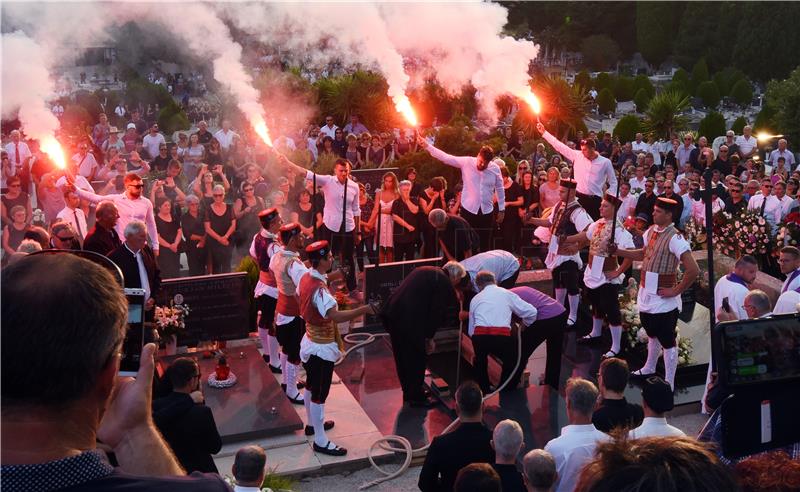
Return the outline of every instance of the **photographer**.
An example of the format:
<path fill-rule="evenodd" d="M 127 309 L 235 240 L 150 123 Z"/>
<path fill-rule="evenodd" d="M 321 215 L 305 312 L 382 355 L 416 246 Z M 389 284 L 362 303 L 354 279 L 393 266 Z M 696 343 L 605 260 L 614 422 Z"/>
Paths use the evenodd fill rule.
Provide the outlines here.
<path fill-rule="evenodd" d="M 219 476 L 194 474 L 188 478 L 152 422 L 150 412 L 155 346 L 150 343 L 143 348 L 137 379 L 117 378 L 127 313 L 127 301 L 113 276 L 101 266 L 69 254 L 45 254 L 26 257 L 2 271 L 2 322 L 4 333 L 2 352 L 2 469 L 3 489 L 11 492 L 68 488 L 90 491 L 225 491 L 230 490 Z M 98 446 L 98 440 L 113 451 L 119 466 L 112 467 Z M 41 289 L 41 278 L 48 278 L 48 289 Z"/>

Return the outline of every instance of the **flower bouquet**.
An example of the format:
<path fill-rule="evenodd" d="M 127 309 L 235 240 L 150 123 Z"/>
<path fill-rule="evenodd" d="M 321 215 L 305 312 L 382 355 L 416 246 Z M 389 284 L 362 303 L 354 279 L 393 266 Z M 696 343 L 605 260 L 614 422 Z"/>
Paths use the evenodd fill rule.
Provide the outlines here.
<path fill-rule="evenodd" d="M 347 292 L 340 290 L 334 293 L 334 297 L 337 303 L 338 310 L 343 311 L 347 310 L 352 309 L 353 303 Z M 350 321 L 343 322 L 337 323 L 338 328 L 339 332 L 342 336 L 349 333 Z"/>
<path fill-rule="evenodd" d="M 773 249 L 773 254 L 777 255 L 782 247 L 787 246 L 793 246 L 797 247 L 800 243 L 800 212 L 792 212 L 787 215 L 783 222 L 779 224 L 775 242 L 777 247 Z"/>
<path fill-rule="evenodd" d="M 185 330 L 185 319 L 190 312 L 189 306 L 185 304 L 176 304 L 172 300 L 168 306 L 156 306 L 154 316 L 157 329 L 161 338 L 166 341 L 166 350 L 168 355 L 174 355 L 176 351 L 177 335 Z"/>

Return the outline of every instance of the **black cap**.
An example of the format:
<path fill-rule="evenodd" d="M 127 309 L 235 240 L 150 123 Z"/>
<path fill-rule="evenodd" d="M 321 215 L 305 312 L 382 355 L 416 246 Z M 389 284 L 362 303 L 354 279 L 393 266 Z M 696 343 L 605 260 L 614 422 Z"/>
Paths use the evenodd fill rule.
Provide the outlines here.
<path fill-rule="evenodd" d="M 273 207 L 272 208 L 266 209 L 257 214 L 262 226 L 266 229 L 269 228 L 272 221 L 279 216 L 279 212 L 278 212 L 277 208 Z"/>
<path fill-rule="evenodd" d="M 655 205 L 663 210 L 667 211 L 671 213 L 674 213 L 677 206 L 677 201 L 675 200 L 664 197 L 658 197 L 656 201 Z"/>
<path fill-rule="evenodd" d="M 645 213 L 640 213 L 636 215 L 635 219 L 644 221 L 645 223 L 649 225 L 650 224 L 650 220 L 649 216 Z"/>
<path fill-rule="evenodd" d="M 605 193 L 603 199 L 611 204 L 615 207 L 615 209 L 619 208 L 622 204 L 622 200 L 621 200 L 616 196 L 609 193 Z"/>
<path fill-rule="evenodd" d="M 672 410 L 674 406 L 674 400 L 673 391 L 669 384 L 659 376 L 653 376 L 646 378 L 642 385 L 642 398 L 653 411 L 657 413 L 663 413 Z"/>
<path fill-rule="evenodd" d="M 281 242 L 285 245 L 295 236 L 301 234 L 301 229 L 300 224 L 293 222 L 283 225 L 280 229 L 280 234 Z"/>
<path fill-rule="evenodd" d="M 570 189 L 576 189 L 577 187 L 577 181 L 576 181 L 572 179 L 561 179 L 560 182 L 560 186 Z"/>

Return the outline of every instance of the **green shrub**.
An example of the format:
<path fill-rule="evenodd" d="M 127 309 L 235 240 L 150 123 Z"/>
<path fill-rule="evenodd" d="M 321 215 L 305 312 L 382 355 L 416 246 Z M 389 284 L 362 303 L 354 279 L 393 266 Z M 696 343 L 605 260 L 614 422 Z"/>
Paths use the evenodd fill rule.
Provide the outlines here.
<path fill-rule="evenodd" d="M 727 127 L 724 117 L 721 113 L 715 112 L 711 112 L 700 121 L 699 129 L 698 132 L 699 136 L 705 136 L 711 143 L 716 137 L 725 135 Z"/>
<path fill-rule="evenodd" d="M 160 131 L 161 131 L 166 135 L 171 136 L 174 132 L 182 130 L 187 130 L 191 127 L 187 116 L 184 110 L 174 102 L 170 101 L 167 105 L 162 108 L 159 113 L 157 119 Z"/>
<path fill-rule="evenodd" d="M 614 87 L 614 95 L 617 100 L 622 102 L 627 101 L 632 101 L 634 94 L 634 80 L 631 78 L 622 76 L 617 78 L 616 83 Z"/>
<path fill-rule="evenodd" d="M 575 77 L 574 84 L 582 87 L 586 92 L 590 89 L 592 84 L 592 80 L 590 74 L 585 70 L 581 70 Z"/>
<path fill-rule="evenodd" d="M 649 78 L 643 74 L 639 74 L 634 79 L 634 95 L 640 90 L 644 89 L 649 98 L 652 98 L 655 94 L 655 88 Z"/>
<path fill-rule="evenodd" d="M 641 132 L 641 121 L 637 116 L 629 114 L 622 117 L 617 123 L 613 130 L 613 136 L 618 137 L 621 142 L 631 141 L 634 140 L 636 133 Z"/>
<path fill-rule="evenodd" d="M 739 79 L 733 86 L 730 93 L 730 97 L 739 105 L 744 107 L 749 105 L 753 98 L 753 90 L 751 84 L 745 79 Z"/>
<path fill-rule="evenodd" d="M 645 111 L 650 101 L 651 97 L 644 88 L 640 88 L 636 93 L 634 97 L 634 102 L 636 106 L 637 111 L 641 113 Z"/>
<path fill-rule="evenodd" d="M 709 81 L 709 70 L 705 58 L 701 58 L 701 59 L 697 61 L 693 67 L 692 72 L 690 87 L 693 91 L 693 94 L 703 82 Z"/>
<path fill-rule="evenodd" d="M 737 135 L 741 135 L 743 132 L 743 127 L 747 125 L 747 121 L 743 116 L 739 116 L 734 122 L 731 127 L 731 130 L 735 132 Z"/>
<path fill-rule="evenodd" d="M 614 83 L 614 78 L 610 74 L 606 72 L 601 72 L 595 79 L 595 87 L 599 93 L 603 89 L 613 89 Z"/>
<path fill-rule="evenodd" d="M 599 93 L 596 101 L 598 105 L 598 110 L 600 114 L 607 114 L 613 112 L 616 108 L 617 102 L 613 94 L 610 89 L 604 87 Z"/>
<path fill-rule="evenodd" d="M 700 84 L 697 89 L 697 95 L 702 101 L 705 107 L 713 109 L 719 105 L 721 98 L 719 90 L 715 83 L 711 81 L 705 81 Z"/>

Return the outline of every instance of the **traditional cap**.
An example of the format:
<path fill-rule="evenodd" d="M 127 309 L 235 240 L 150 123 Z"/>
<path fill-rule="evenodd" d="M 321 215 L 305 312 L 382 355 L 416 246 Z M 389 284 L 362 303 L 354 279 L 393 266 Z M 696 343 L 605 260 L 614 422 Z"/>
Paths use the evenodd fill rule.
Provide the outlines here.
<path fill-rule="evenodd" d="M 673 214 L 677 206 L 677 201 L 675 200 L 664 197 L 658 197 L 656 201 L 655 205 L 663 210 L 667 211 Z"/>
<path fill-rule="evenodd" d="M 622 204 L 622 200 L 621 200 L 616 196 L 609 193 L 605 193 L 603 199 L 608 202 L 612 204 L 615 208 L 619 208 Z"/>
<path fill-rule="evenodd" d="M 657 413 L 663 413 L 672 410 L 674 406 L 674 398 L 672 389 L 668 383 L 659 376 L 650 376 L 643 382 L 642 395 L 643 399 L 652 410 Z"/>
<path fill-rule="evenodd" d="M 570 189 L 576 189 L 577 187 L 577 183 L 578 182 L 573 179 L 561 179 L 560 182 L 560 186 Z"/>
<path fill-rule="evenodd" d="M 262 211 L 257 215 L 262 225 L 265 229 L 269 227 L 271 222 L 279 215 L 277 208 L 273 207 L 272 208 L 266 209 Z"/>
<path fill-rule="evenodd" d="M 126 128 L 129 129 L 136 129 L 136 125 L 133 123 L 129 123 Z"/>
<path fill-rule="evenodd" d="M 317 241 L 307 246 L 305 250 L 310 260 L 317 259 L 322 259 L 328 256 L 331 250 L 328 241 L 323 240 Z"/>
<path fill-rule="evenodd" d="M 301 229 L 300 224 L 295 222 L 291 222 L 282 226 L 279 231 L 280 231 L 280 235 L 281 241 L 284 245 L 288 243 L 293 237 L 301 233 Z"/>
<path fill-rule="evenodd" d="M 649 216 L 645 213 L 640 213 L 636 215 L 635 220 L 641 220 L 645 222 L 645 223 L 649 225 L 650 224 L 650 220 Z"/>

